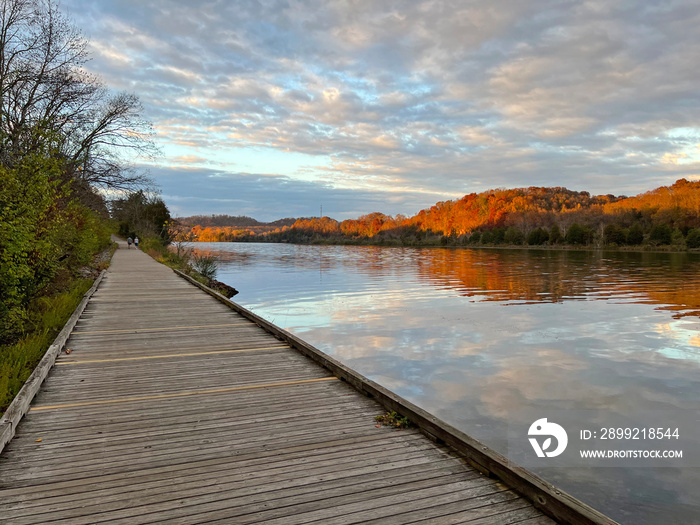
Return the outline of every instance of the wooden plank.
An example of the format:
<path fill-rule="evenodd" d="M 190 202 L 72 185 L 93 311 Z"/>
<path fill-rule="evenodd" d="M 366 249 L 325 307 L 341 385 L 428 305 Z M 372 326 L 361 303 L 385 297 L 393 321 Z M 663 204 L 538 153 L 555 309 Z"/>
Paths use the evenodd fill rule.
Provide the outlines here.
<path fill-rule="evenodd" d="M 317 510 L 304 512 L 303 508 L 294 509 L 300 511 L 280 518 L 265 520 L 268 525 L 301 524 L 319 521 L 327 525 L 361 523 L 380 517 L 384 519 L 396 514 L 400 510 L 410 510 L 420 508 L 434 507 L 459 501 L 466 509 L 472 504 L 480 506 L 487 502 L 491 503 L 507 501 L 518 498 L 517 494 L 492 481 L 474 486 L 470 481 L 445 484 L 441 486 L 407 491 L 389 496 L 382 496 L 363 501 L 336 505 Z M 255 523 L 256 517 L 251 515 L 249 520 L 236 520 L 240 523 Z"/>
<path fill-rule="evenodd" d="M 228 402 L 221 400 L 214 409 L 206 412 L 202 411 L 203 406 L 174 406 L 169 410 L 154 410 L 140 414 L 138 418 L 134 418 L 134 411 L 124 411 L 121 416 L 108 411 L 104 418 L 97 419 L 93 417 L 78 418 L 73 413 L 64 421 L 60 418 L 26 418 L 15 436 L 32 435 L 43 432 L 51 432 L 53 437 L 59 437 L 61 432 L 71 436 L 92 433 L 97 431 L 106 432 L 118 429 L 138 428 L 148 425 L 160 427 L 183 423 L 237 418 L 242 419 L 258 415 L 263 411 L 269 416 L 292 411 L 296 414 L 303 415 L 323 411 L 327 416 L 329 412 L 341 413 L 347 410 L 363 409 L 367 413 L 378 415 L 375 406 L 362 403 L 355 397 L 322 399 L 315 403 L 319 391 L 314 391 L 295 399 L 287 404 L 276 402 L 275 397 L 261 398 L 249 398 L 244 406 L 240 406 L 238 398 L 233 398 Z M 276 395 L 276 391 L 269 394 Z"/>
<path fill-rule="evenodd" d="M 35 411 L 44 410 L 54 410 L 84 406 L 92 406 L 119 403 L 126 403 L 136 401 L 152 400 L 197 395 L 206 395 L 231 392 L 251 389 L 281 387 L 312 382 L 337 379 L 334 377 L 322 377 L 320 378 L 295 380 L 291 381 L 282 381 L 274 383 L 255 384 L 215 389 L 189 391 L 137 396 L 135 397 L 119 399 L 108 399 L 93 401 L 86 401 L 74 403 L 66 403 L 59 405 L 44 405 L 34 406 L 31 410 Z"/>
<path fill-rule="evenodd" d="M 77 504 L 69 499 L 68 504 L 56 505 L 47 508 L 41 507 L 29 509 L 25 512 L 14 512 L 13 517 L 28 516 L 37 516 L 45 520 L 61 518 L 72 518 L 76 516 L 89 516 L 114 512 L 135 510 L 143 512 L 150 507 L 167 508 L 172 500 L 186 500 L 192 504 L 209 503 L 219 506 L 231 498 L 240 503 L 252 501 L 270 501 L 278 494 L 267 492 L 263 493 L 257 492 L 258 498 L 251 498 L 247 485 L 240 478 L 241 474 L 236 471 L 230 471 L 218 476 L 199 477 L 196 481 L 190 478 L 169 486 L 157 485 L 151 490 L 130 491 L 127 498 L 101 497 L 94 496 L 89 500 Z M 345 485 L 338 492 L 342 494 L 355 494 L 353 500 L 361 500 L 367 495 L 357 498 L 356 491 L 363 489 L 356 484 Z M 384 492 L 389 494 L 402 491 L 396 489 L 397 484 L 403 483 L 406 490 L 412 487 L 406 480 L 395 479 Z M 436 486 L 445 485 L 444 477 L 440 476 L 441 481 L 420 482 L 421 486 Z M 273 479 L 275 469 L 268 469 L 270 476 L 262 479 L 258 486 L 264 489 L 267 484 L 267 479 Z M 463 473 L 451 474 L 447 479 L 456 482 L 464 479 Z M 315 491 L 306 499 L 312 502 L 319 502 L 319 494 Z M 489 479 L 482 478 L 471 483 L 492 483 Z M 291 494 L 299 494 L 300 490 L 296 488 L 286 490 Z M 183 506 L 176 506 L 173 513 L 180 514 Z M 309 471 L 320 470 L 310 462 Z M 298 460 L 299 465 L 307 465 L 302 460 Z M 250 509 L 246 509 L 239 514 L 249 513 Z M 363 462 L 355 462 L 357 467 Z M 324 484 L 317 484 L 317 489 Z M 249 493 L 246 498 L 242 493 Z M 351 461 L 345 456 L 346 461 Z"/>
<path fill-rule="evenodd" d="M 322 424 L 326 414 L 301 416 L 292 429 L 289 424 L 290 418 L 248 423 L 241 429 L 235 421 L 226 421 L 220 427 L 215 424 L 203 425 L 195 423 L 188 426 L 156 427 L 153 432 L 126 431 L 115 435 L 99 432 L 99 440 L 94 439 L 95 433 L 69 441 L 51 436 L 46 442 L 31 448 L 31 443 L 22 451 L 7 457 L 15 459 L 13 466 L 6 469 L 5 474 L 15 470 L 26 470 L 33 463 L 52 458 L 57 461 L 75 456 L 83 458 L 82 461 L 72 461 L 72 466 L 76 468 L 89 458 L 91 453 L 96 452 L 98 461 L 104 462 L 111 457 L 110 448 L 118 448 L 117 457 L 126 460 L 130 457 L 128 450 L 131 444 L 138 451 L 148 448 L 147 456 L 152 457 L 162 447 L 166 453 L 175 453 L 174 448 L 182 443 L 195 442 L 199 444 L 192 446 L 193 451 L 206 449 L 208 439 L 217 444 L 225 444 L 245 440 L 252 443 L 256 439 L 278 433 L 280 429 L 290 429 L 290 439 L 294 429 Z M 358 413 L 353 412 L 346 415 L 337 423 L 347 425 L 346 432 L 353 428 L 364 429 L 369 427 L 365 423 L 354 426 Z M 25 458 L 27 450 L 33 452 L 32 459 Z M 219 437 L 222 431 L 227 433 L 226 438 Z M 74 448 L 79 448 L 79 453 L 74 453 Z"/>
<path fill-rule="evenodd" d="M 364 476 L 370 474 L 390 474 L 392 470 L 405 467 L 422 465 L 426 467 L 431 466 L 431 461 L 424 457 L 408 459 L 402 459 L 382 464 L 373 463 L 360 466 L 354 465 L 339 471 L 328 466 L 311 469 L 304 471 L 304 476 L 300 478 L 298 469 L 289 470 L 280 468 L 275 476 L 270 476 L 265 472 L 253 472 L 241 476 L 240 483 L 241 490 L 246 490 L 255 492 L 266 491 L 274 485 L 278 487 L 298 485 L 306 485 L 324 483 L 333 479 Z M 67 489 L 65 484 L 59 482 L 61 493 L 65 494 Z M 164 498 L 168 501 L 172 501 L 174 494 Z M 98 520 L 94 515 L 88 517 L 87 523 L 91 519 Z M 111 516 L 113 520 L 119 516 Z M 175 508 L 179 506 L 170 504 Z M 128 512 L 121 515 L 129 515 Z M 72 519 L 69 523 L 75 523 Z M 363 481 L 359 478 L 358 482 Z"/>
<path fill-rule="evenodd" d="M 101 488 L 91 485 L 79 491 L 54 491 L 54 495 L 40 491 L 9 499 L 0 505 L 0 512 L 7 512 L 19 509 L 29 509 L 41 507 L 41 513 L 49 505 L 82 505 L 81 500 L 97 500 L 104 501 L 121 499 L 123 493 L 136 492 L 144 494 L 148 491 L 175 491 L 180 484 L 202 485 L 215 484 L 225 478 L 231 478 L 232 469 L 230 465 L 216 465 L 203 471 L 192 467 L 188 469 L 175 471 L 169 475 L 161 475 L 155 479 L 151 476 L 137 475 L 123 481 L 111 483 L 107 488 Z M 393 477 L 420 476 L 432 477 L 456 474 L 465 475 L 462 468 L 445 458 L 431 463 L 391 470 L 368 476 L 372 478 L 390 479 Z M 339 456 L 347 456 L 351 453 L 360 453 L 374 449 L 391 450 L 397 443 L 385 439 L 379 448 L 375 439 L 364 439 L 310 450 L 320 460 L 327 461 Z M 258 465 L 261 469 L 276 462 L 310 457 L 308 448 L 297 447 L 286 451 L 283 456 L 261 452 L 250 454 L 236 462 L 236 466 Z M 287 483 L 274 486 L 270 483 L 265 483 L 265 490 L 288 490 L 295 495 L 300 493 L 299 487 L 290 488 Z M 334 486 L 340 486 L 346 484 L 358 485 L 356 477 L 348 477 L 337 480 Z M 309 490 L 326 490 L 330 486 L 325 483 L 319 483 Z"/>
<path fill-rule="evenodd" d="M 131 484 L 122 487 L 121 491 L 112 489 L 100 491 L 91 491 L 88 497 L 76 498 L 65 494 L 56 498 L 52 502 L 40 501 L 41 505 L 28 505 L 24 502 L 7 507 L 15 517 L 50 513 L 52 518 L 60 517 L 60 512 L 67 511 L 71 515 L 75 515 L 74 509 L 78 509 L 85 515 L 163 501 L 177 496 L 178 499 L 217 494 L 214 499 L 221 497 L 231 498 L 234 493 L 237 497 L 257 495 L 256 501 L 266 501 L 283 496 L 299 498 L 302 493 L 308 494 L 305 499 L 318 500 L 317 491 L 325 493 L 328 488 L 325 483 L 320 483 L 304 488 L 298 485 L 292 488 L 286 485 L 280 485 L 274 493 L 268 490 L 271 484 L 266 482 L 245 483 L 240 480 L 241 473 L 236 469 L 215 472 L 191 473 L 186 477 L 176 478 L 168 485 L 158 482 Z M 404 470 L 404 476 L 387 482 L 384 476 L 380 478 L 384 484 L 394 485 L 399 482 L 404 483 L 413 478 L 430 479 L 450 476 L 454 479 L 465 479 L 462 472 L 444 474 L 439 470 L 423 468 L 414 471 L 409 478 Z M 343 494 L 370 489 L 342 478 L 335 485 L 342 488 L 336 492 Z M 304 457 L 299 457 L 295 464 L 309 468 L 309 472 L 322 462 L 320 458 L 314 461 Z M 338 458 L 347 458 L 347 451 L 340 451 L 333 454 L 327 454 L 324 461 L 332 461 Z M 269 473 L 274 473 L 274 469 L 262 467 Z M 381 455 L 380 451 L 374 451 L 374 455 Z M 251 491 L 254 486 L 262 490 Z M 302 475 L 296 482 L 304 480 Z"/>
<path fill-rule="evenodd" d="M 344 414 L 351 414 L 355 417 L 361 417 L 367 423 L 375 423 L 374 418 L 377 414 L 376 407 L 371 407 L 349 400 L 345 403 L 341 400 L 330 400 L 326 402 L 317 404 L 303 402 L 286 405 L 279 403 L 273 404 L 261 404 L 255 407 L 240 407 L 236 410 L 214 410 L 204 413 L 181 413 L 176 411 L 158 418 L 157 414 L 138 420 L 126 417 L 119 421 L 95 421 L 89 418 L 74 419 L 69 426 L 61 428 L 58 424 L 38 426 L 32 426 L 28 420 L 17 435 L 18 439 L 25 436 L 31 438 L 43 432 L 50 434 L 51 439 L 40 444 L 47 445 L 52 442 L 64 442 L 101 433 L 112 436 L 129 433 L 135 430 L 141 430 L 147 425 L 162 429 L 195 426 L 199 429 L 216 428 L 216 423 L 235 423 L 239 425 L 260 425 L 278 420 L 284 423 L 295 423 L 302 417 L 317 417 L 322 421 L 327 420 L 329 411 L 338 413 L 338 417 Z"/>
<path fill-rule="evenodd" d="M 126 414 L 132 414 L 136 417 L 147 415 L 157 415 L 162 409 L 164 414 L 168 414 L 181 406 L 183 410 L 204 410 L 211 405 L 209 398 L 193 396 L 184 398 L 164 399 L 155 404 L 147 400 L 123 405 L 114 405 L 106 412 L 102 406 L 89 406 L 81 407 L 79 411 L 30 412 L 26 417 L 28 421 L 50 424 L 54 421 L 68 421 L 76 419 L 92 417 L 102 421 L 104 417 L 121 417 Z M 235 395 L 231 394 L 222 394 L 216 397 L 217 406 L 228 407 L 232 405 L 242 409 L 249 403 L 251 407 L 257 404 L 261 405 L 266 403 L 270 400 L 279 399 L 278 393 L 273 390 L 262 389 L 239 392 Z M 289 386 L 284 389 L 284 393 L 291 398 L 304 398 L 308 395 L 314 395 L 332 397 L 350 397 L 340 388 L 348 386 L 342 383 L 329 381 L 325 382 Z M 381 413 L 381 408 L 377 407 L 377 414 Z M 366 400 L 366 398 L 359 397 L 355 400 Z M 18 433 L 23 429 L 18 428 Z"/>
<path fill-rule="evenodd" d="M 103 434 L 98 432 L 94 435 L 69 441 L 50 442 L 50 437 L 46 438 L 49 443 L 35 443 L 34 435 L 30 437 L 26 446 L 22 450 L 23 454 L 32 453 L 32 449 L 53 450 L 64 448 L 78 447 L 90 450 L 89 445 L 94 444 L 96 449 L 101 449 L 109 444 L 127 446 L 131 443 L 141 443 L 150 439 L 157 439 L 164 442 L 172 437 L 179 438 L 196 432 L 196 436 L 204 440 L 209 439 L 224 431 L 231 437 L 226 441 L 220 440 L 216 443 L 236 442 L 242 440 L 251 443 L 263 439 L 270 434 L 269 442 L 277 441 L 277 431 L 280 427 L 288 429 L 283 436 L 290 440 L 298 436 L 314 435 L 314 429 L 328 419 L 321 417 L 300 417 L 298 425 L 291 427 L 283 422 L 274 422 L 270 425 L 257 424 L 249 424 L 237 431 L 235 422 L 226 424 L 219 428 L 214 426 L 199 429 L 175 427 L 171 430 L 156 427 L 115 435 Z M 365 422 L 359 421 L 352 415 L 341 416 L 337 423 L 345 425 L 342 430 L 347 434 L 354 430 L 377 433 L 381 431 L 375 429 Z M 3 470 L 4 475 L 11 472 L 13 467 L 9 466 Z M 324 429 L 323 431 L 333 434 L 333 429 Z M 20 456 L 16 456 L 15 461 L 19 461 Z"/>
<path fill-rule="evenodd" d="M 488 523 L 494 525 L 501 523 L 515 523 L 534 515 L 544 517 L 525 500 L 521 498 L 511 497 L 517 495 L 513 492 L 509 492 L 502 500 L 486 496 L 465 501 L 458 501 L 444 505 L 430 506 L 406 512 L 402 509 L 398 509 L 396 514 L 369 521 L 369 523 L 392 525 L 401 525 L 415 523 L 438 525 L 446 525 L 466 523 L 470 523 L 484 519 Z M 545 517 L 550 525 L 554 523 L 550 518 Z M 503 521 L 505 515 L 507 521 Z"/>
<path fill-rule="evenodd" d="M 285 405 L 280 399 L 277 391 L 263 389 L 228 396 L 224 395 L 217 398 L 216 408 L 210 412 L 203 409 L 212 406 L 208 399 L 194 397 L 181 399 L 162 400 L 156 405 L 147 401 L 121 406 L 114 406 L 106 413 L 102 407 L 82 407 L 79 412 L 67 411 L 60 411 L 41 413 L 29 413 L 23 421 L 23 425 L 17 430 L 17 436 L 24 432 L 47 431 L 53 429 L 59 431 L 65 428 L 72 428 L 84 426 L 86 420 L 92 420 L 99 425 L 114 422 L 159 420 L 160 416 L 169 417 L 173 414 L 181 414 L 185 416 L 196 416 L 198 420 L 220 410 L 233 414 L 248 415 L 268 408 L 285 410 Z M 289 402 L 292 407 L 297 403 L 309 405 L 319 398 L 319 406 L 329 406 L 328 410 L 333 410 L 333 406 L 361 406 L 377 410 L 377 405 L 365 398 L 357 396 L 350 396 L 336 389 L 324 388 L 330 386 L 345 386 L 343 383 L 319 383 L 291 386 L 285 392 L 293 400 Z"/>
<path fill-rule="evenodd" d="M 249 450 L 230 456 L 220 456 L 210 459 L 180 462 L 171 462 L 164 466 L 144 468 L 132 471 L 45 483 L 39 486 L 25 486 L 0 489 L 0 495 L 3 503 L 21 502 L 49 498 L 71 494 L 89 493 L 99 490 L 119 490 L 119 487 L 133 486 L 140 483 L 156 482 L 169 484 L 176 480 L 198 475 L 215 476 L 222 471 L 232 470 L 240 466 L 252 465 L 259 461 L 265 464 L 272 457 L 298 457 L 306 455 L 309 450 L 316 450 L 321 447 L 332 452 L 348 446 L 355 446 L 375 437 L 376 435 L 331 440 L 327 439 L 322 442 L 295 444 L 283 443 L 276 447 L 257 448 L 253 451 Z M 324 473 L 315 478 L 307 470 L 304 483 L 318 483 L 340 478 L 354 479 L 358 477 L 382 473 L 390 475 L 414 468 L 423 469 L 438 468 L 446 472 L 464 472 L 463 467 L 449 458 L 436 460 L 424 457 L 417 460 L 402 459 L 392 462 L 387 462 L 382 469 L 373 468 L 371 471 L 366 468 L 328 474 Z M 294 471 L 287 479 L 283 478 L 278 484 L 286 486 L 299 478 Z M 276 489 L 275 484 L 269 482 L 265 484 L 266 490 Z M 252 490 L 262 485 L 249 484 L 248 488 Z"/>
<path fill-rule="evenodd" d="M 160 467 L 178 461 L 187 462 L 237 456 L 237 450 L 243 445 L 237 441 L 224 444 L 213 444 L 207 448 L 198 447 L 185 450 L 185 454 L 169 453 L 157 454 L 152 457 L 142 458 L 144 464 L 135 464 L 131 461 L 119 460 L 99 464 L 99 467 L 88 467 L 81 469 L 72 468 L 70 463 L 56 463 L 49 467 L 35 468 L 37 469 L 27 468 L 3 473 L 3 478 L 14 485 L 26 485 L 34 483 L 46 483 L 53 479 L 73 480 L 94 476 L 101 476 L 124 471 L 134 472 L 146 468 Z M 246 445 L 255 447 L 259 450 L 264 449 L 268 446 L 267 441 L 271 437 L 267 436 L 248 440 Z M 337 437 L 337 435 L 326 433 L 326 437 Z M 299 437 L 292 433 L 291 438 Z M 425 457 L 424 453 L 421 457 Z"/>
<path fill-rule="evenodd" d="M 323 509 L 342 504 L 365 502 L 374 498 L 396 495 L 407 492 L 446 486 L 457 483 L 465 483 L 462 473 L 435 476 L 428 471 L 422 471 L 423 476 L 414 476 L 401 478 L 380 476 L 371 480 L 363 479 L 361 483 L 348 484 L 343 478 L 337 483 L 314 487 L 317 491 L 309 492 L 302 487 L 258 494 L 253 497 L 230 498 L 225 500 L 215 499 L 208 503 L 200 503 L 183 508 L 176 512 L 166 510 L 133 517 L 134 523 L 142 524 L 159 522 L 165 518 L 172 524 L 199 522 L 216 522 L 219 518 L 229 522 L 244 523 L 258 523 L 291 516 L 304 512 Z M 482 478 L 477 480 L 469 480 L 472 487 L 494 483 L 490 480 Z M 153 507 L 144 507 L 144 511 L 153 510 Z M 211 498 L 200 498 L 201 502 Z"/>
<path fill-rule="evenodd" d="M 256 348 L 242 348 L 238 350 L 211 350 L 203 352 L 183 352 L 176 354 L 145 355 L 134 357 L 116 357 L 109 359 L 86 359 L 80 360 L 76 359 L 68 360 L 63 360 L 56 365 L 70 365 L 79 366 L 83 365 L 101 364 L 100 369 L 105 370 L 104 363 L 120 363 L 128 361 L 143 361 L 147 359 L 171 359 L 174 357 L 201 357 L 213 355 L 223 356 L 230 354 L 235 354 L 243 352 L 253 352 L 265 350 L 287 350 L 289 346 L 265 346 Z"/>

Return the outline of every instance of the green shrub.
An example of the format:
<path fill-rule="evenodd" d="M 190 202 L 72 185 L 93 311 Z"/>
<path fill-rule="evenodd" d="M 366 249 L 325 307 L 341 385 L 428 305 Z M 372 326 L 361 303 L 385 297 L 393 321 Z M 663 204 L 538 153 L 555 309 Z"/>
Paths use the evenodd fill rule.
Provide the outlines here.
<path fill-rule="evenodd" d="M 499 228 L 495 228 L 491 231 L 492 237 L 492 241 L 490 241 L 494 244 L 501 244 L 504 242 L 506 229 L 501 227 L 497 227 Z"/>
<path fill-rule="evenodd" d="M 611 244 L 622 245 L 626 243 L 627 239 L 624 231 L 618 225 L 614 224 L 610 224 L 605 227 L 604 232 L 604 242 L 607 244 Z"/>
<path fill-rule="evenodd" d="M 654 226 L 651 231 L 649 238 L 650 242 L 660 245 L 667 245 L 671 244 L 673 231 L 668 224 L 660 224 Z"/>
<path fill-rule="evenodd" d="M 685 240 L 687 247 L 693 249 L 700 248 L 700 229 L 696 228 L 688 231 L 687 236 Z"/>
<path fill-rule="evenodd" d="M 594 234 L 593 230 L 587 227 L 574 223 L 569 228 L 565 237 L 565 241 L 569 244 L 576 245 L 585 245 L 590 243 L 593 239 Z"/>
<path fill-rule="evenodd" d="M 641 244 L 644 240 L 644 233 L 642 227 L 637 222 L 631 226 L 627 235 L 627 244 L 632 245 L 637 245 Z"/>
<path fill-rule="evenodd" d="M 504 243 L 514 245 L 519 245 L 523 244 L 524 240 L 524 236 L 522 232 L 514 227 L 509 227 L 504 234 Z"/>
<path fill-rule="evenodd" d="M 527 243 L 530 245 L 540 245 L 544 244 L 549 241 L 550 234 L 543 228 L 538 228 L 531 231 L 527 238 Z"/>
<path fill-rule="evenodd" d="M 30 325 L 27 330 L 32 332 L 18 341 L 0 347 L 0 413 L 4 411 L 21 388 L 50 345 L 81 301 L 83 296 L 92 285 L 92 279 L 79 279 L 71 283 L 68 289 L 54 295 L 37 298 L 31 302 L 26 310 L 26 323 Z"/>
<path fill-rule="evenodd" d="M 148 237 L 158 237 L 163 245 L 168 245 L 171 241 L 169 224 L 171 220 L 169 211 L 163 200 L 157 196 L 149 195 L 140 190 L 129 194 L 127 197 L 111 201 L 111 214 L 119 223 L 119 235 L 124 238 L 138 236 L 144 239 Z"/>
<path fill-rule="evenodd" d="M 676 246 L 683 246 L 685 243 L 685 238 L 683 232 L 679 229 L 677 228 L 672 230 L 671 243 L 672 244 Z"/>
<path fill-rule="evenodd" d="M 393 427 L 399 429 L 407 428 L 411 428 L 413 424 L 408 418 L 397 413 L 393 411 L 385 413 L 387 414 L 375 416 L 375 421 L 377 421 L 380 425 Z"/>
<path fill-rule="evenodd" d="M 18 167 L 12 170 L 0 167 L 0 335 L 0 343 L 10 341 L 21 333 L 25 319 L 24 309 L 28 302 L 40 288 L 48 283 L 55 274 L 64 251 L 63 241 L 68 224 L 65 214 L 57 205 L 59 200 L 67 198 L 66 187 L 58 182 L 59 177 L 58 164 L 51 159 L 28 158 Z"/>
<path fill-rule="evenodd" d="M 563 239 L 559 226 L 555 224 L 551 228 L 549 234 L 549 242 L 552 244 L 556 244 L 560 243 Z"/>

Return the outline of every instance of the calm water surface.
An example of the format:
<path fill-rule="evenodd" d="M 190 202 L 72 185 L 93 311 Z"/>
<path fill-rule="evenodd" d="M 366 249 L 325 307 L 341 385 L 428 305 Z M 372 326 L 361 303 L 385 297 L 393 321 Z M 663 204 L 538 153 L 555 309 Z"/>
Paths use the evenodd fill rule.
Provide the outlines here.
<path fill-rule="evenodd" d="M 339 360 L 506 455 L 508 451 L 507 426 L 523 409 L 597 409 L 622 418 L 634 409 L 684 411 L 697 420 L 700 403 L 700 256 L 687 254 L 619 253 L 513 250 L 426 249 L 226 243 L 197 243 L 196 248 L 217 253 L 221 260 L 218 278 L 240 290 L 235 301 L 298 335 Z M 622 523 L 700 523 L 700 468 L 606 468 L 530 469 Z"/>

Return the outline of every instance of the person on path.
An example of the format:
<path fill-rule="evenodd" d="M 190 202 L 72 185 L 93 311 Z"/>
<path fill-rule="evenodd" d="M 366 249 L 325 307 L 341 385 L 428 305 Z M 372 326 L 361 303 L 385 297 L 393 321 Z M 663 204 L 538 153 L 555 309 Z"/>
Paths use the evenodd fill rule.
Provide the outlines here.
<path fill-rule="evenodd" d="M 134 240 L 134 244 L 137 249 L 138 249 L 139 241 L 138 237 L 135 237 Z"/>
<path fill-rule="evenodd" d="M 128 245 L 128 249 L 130 249 L 132 242 L 133 242 L 131 237 L 128 237 L 127 240 Z"/>

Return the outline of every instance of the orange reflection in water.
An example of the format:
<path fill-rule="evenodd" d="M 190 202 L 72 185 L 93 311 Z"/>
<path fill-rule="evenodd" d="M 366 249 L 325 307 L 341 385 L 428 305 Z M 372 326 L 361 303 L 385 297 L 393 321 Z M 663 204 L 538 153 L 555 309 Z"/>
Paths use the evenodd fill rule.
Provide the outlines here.
<path fill-rule="evenodd" d="M 557 302 L 580 299 L 617 299 L 632 302 L 660 305 L 660 309 L 675 311 L 674 318 L 700 315 L 700 277 L 695 266 L 687 264 L 689 258 L 700 263 L 700 257 L 686 254 L 578 252 L 574 251 L 486 250 L 458 250 L 440 249 L 422 251 L 416 268 L 420 277 L 442 288 L 453 289 L 463 296 L 478 297 L 482 300 L 505 302 Z"/>

